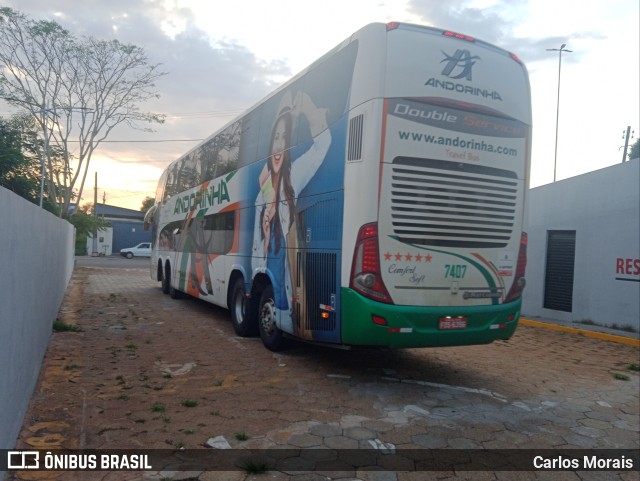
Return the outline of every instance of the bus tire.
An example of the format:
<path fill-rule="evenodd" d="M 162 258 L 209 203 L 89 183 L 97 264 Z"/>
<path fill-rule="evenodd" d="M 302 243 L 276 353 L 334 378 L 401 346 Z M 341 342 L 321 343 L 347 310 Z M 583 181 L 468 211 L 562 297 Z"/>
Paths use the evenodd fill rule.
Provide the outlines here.
<path fill-rule="evenodd" d="M 261 294 L 258 312 L 258 325 L 261 338 L 266 348 L 272 351 L 280 351 L 286 347 L 286 341 L 281 330 L 276 326 L 276 310 L 273 287 L 269 283 L 264 289 Z"/>
<path fill-rule="evenodd" d="M 182 292 L 172 286 L 170 286 L 169 291 L 169 296 L 173 299 L 180 299 L 184 296 L 182 296 Z"/>
<path fill-rule="evenodd" d="M 161 269 L 161 282 L 162 290 L 164 294 L 169 294 L 170 292 L 171 274 L 171 269 L 169 264 L 167 263 L 163 273 Z"/>
<path fill-rule="evenodd" d="M 257 320 L 252 308 L 252 304 L 246 295 L 245 283 L 243 277 L 238 277 L 235 282 L 232 290 L 230 306 L 231 314 L 231 320 L 234 330 L 239 337 L 249 337 L 257 334 Z"/>

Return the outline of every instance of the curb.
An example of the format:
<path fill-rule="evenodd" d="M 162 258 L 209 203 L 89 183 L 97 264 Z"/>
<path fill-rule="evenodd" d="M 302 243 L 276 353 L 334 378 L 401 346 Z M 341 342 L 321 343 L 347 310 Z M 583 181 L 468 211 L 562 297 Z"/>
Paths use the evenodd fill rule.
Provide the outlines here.
<path fill-rule="evenodd" d="M 574 334 L 578 334 L 598 339 L 632 346 L 640 348 L 640 339 L 633 338 L 594 331 L 554 324 L 545 322 L 535 321 L 523 318 L 520 318 L 519 322 L 523 325 L 534 327 L 540 327 Z"/>

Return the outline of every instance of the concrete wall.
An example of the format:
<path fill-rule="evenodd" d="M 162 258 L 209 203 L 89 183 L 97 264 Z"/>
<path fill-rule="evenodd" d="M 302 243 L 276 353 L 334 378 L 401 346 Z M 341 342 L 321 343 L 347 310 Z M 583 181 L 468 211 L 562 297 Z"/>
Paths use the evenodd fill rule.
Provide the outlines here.
<path fill-rule="evenodd" d="M 113 239 L 112 250 L 114 254 L 119 254 L 121 249 L 135 246 L 142 242 L 151 242 L 152 238 L 151 231 L 145 231 L 144 226 L 142 221 L 119 219 L 109 219 L 113 230 Z"/>
<path fill-rule="evenodd" d="M 591 321 L 603 325 L 631 326 L 640 331 L 640 159 L 634 160 L 530 190 L 528 209 L 525 229 L 529 235 L 527 273 L 527 285 L 523 299 L 523 315 L 531 317 L 546 317 L 569 321 Z M 543 308 L 547 235 L 548 230 L 576 230 L 575 262 L 572 312 L 565 312 Z"/>
<path fill-rule="evenodd" d="M 99 230 L 97 236 L 97 240 L 95 248 L 97 253 L 101 255 L 108 256 L 112 255 L 113 237 L 113 228 L 109 227 L 103 230 Z M 94 241 L 93 237 L 90 233 L 87 237 L 87 252 L 90 256 L 94 251 Z"/>
<path fill-rule="evenodd" d="M 15 447 L 15 442 L 40 372 L 41 365 L 52 331 L 52 324 L 55 320 L 73 269 L 74 261 L 74 230 L 73 226 L 0 186 L 0 427 L 0 449 L 11 449 Z"/>

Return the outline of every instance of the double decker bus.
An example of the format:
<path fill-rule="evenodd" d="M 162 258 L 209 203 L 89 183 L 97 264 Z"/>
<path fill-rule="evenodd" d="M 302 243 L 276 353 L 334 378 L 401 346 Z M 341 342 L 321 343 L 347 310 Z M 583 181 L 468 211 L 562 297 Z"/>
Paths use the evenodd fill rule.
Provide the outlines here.
<path fill-rule="evenodd" d="M 280 350 L 288 337 L 337 346 L 384 346 L 396 348 L 484 344 L 512 337 L 518 323 L 526 260 L 526 236 L 522 229 L 531 147 L 531 101 L 527 70 L 515 54 L 466 35 L 433 28 L 395 22 L 364 27 L 243 114 L 168 166 L 159 180 L 155 204 L 145 219 L 154 232 L 150 274 L 172 298 L 187 294 L 229 309 L 233 327 L 239 336 L 260 335 L 267 349 Z"/>

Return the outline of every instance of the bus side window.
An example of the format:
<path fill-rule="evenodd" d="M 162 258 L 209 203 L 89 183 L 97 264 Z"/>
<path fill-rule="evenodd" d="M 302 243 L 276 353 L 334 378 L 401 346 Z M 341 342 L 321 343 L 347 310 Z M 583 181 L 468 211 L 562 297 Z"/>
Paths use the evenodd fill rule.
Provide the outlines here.
<path fill-rule="evenodd" d="M 241 119 L 241 126 L 238 157 L 238 168 L 251 164 L 257 160 L 257 148 L 259 140 L 260 126 L 263 106 L 260 106 L 250 112 Z"/>
<path fill-rule="evenodd" d="M 164 201 L 164 196 L 166 188 L 167 179 L 168 173 L 166 169 L 161 176 L 159 180 L 155 195 L 155 199 L 156 203 L 159 203 Z"/>
<path fill-rule="evenodd" d="M 213 254 L 222 255 L 228 253 L 233 246 L 235 223 L 235 218 L 236 214 L 232 211 L 206 216 L 203 226 L 204 232 L 204 241 L 207 246 L 207 252 Z"/>
<path fill-rule="evenodd" d="M 199 173 L 197 162 L 196 153 L 192 152 L 185 157 L 179 162 L 178 185 L 178 191 L 182 192 L 200 184 Z"/>

